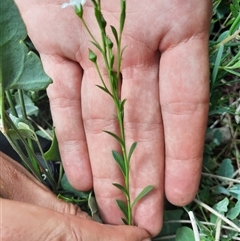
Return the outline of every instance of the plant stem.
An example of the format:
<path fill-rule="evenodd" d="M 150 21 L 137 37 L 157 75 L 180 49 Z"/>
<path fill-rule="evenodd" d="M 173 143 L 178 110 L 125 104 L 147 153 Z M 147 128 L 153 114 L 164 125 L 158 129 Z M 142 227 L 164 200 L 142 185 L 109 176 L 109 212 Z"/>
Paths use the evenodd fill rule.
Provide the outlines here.
<path fill-rule="evenodd" d="M 12 95 L 11 97 L 10 91 L 6 90 L 8 91 L 5 91 L 7 100 L 9 105 L 11 109 L 12 115 L 15 115 L 13 116 L 18 117 L 18 115 L 16 109 L 12 100 Z"/>
<path fill-rule="evenodd" d="M 121 147 L 124 169 L 125 167 L 124 182 L 125 186 L 124 189 L 125 189 L 124 193 L 126 198 L 127 206 L 127 217 L 126 217 L 128 225 L 132 225 L 132 209 L 130 197 L 129 175 L 130 169 L 130 164 L 128 159 L 125 140 L 124 125 L 124 99 L 122 102 L 119 93 L 119 82 L 121 70 L 121 66 L 122 54 L 121 45 L 122 33 L 125 17 L 125 1 L 122 0 L 121 5 L 121 9 L 120 24 L 119 29 L 120 33 L 118 39 L 116 39 L 117 49 L 117 69 L 118 70 L 114 71 L 114 57 L 112 49 L 113 45 L 110 39 L 106 34 L 106 24 L 105 20 L 102 15 L 101 8 L 101 1 L 97 0 L 97 2 L 93 1 L 96 19 L 101 33 L 101 46 L 92 34 L 82 16 L 82 14 L 80 18 L 85 28 L 89 34 L 92 40 L 93 45 L 101 52 L 103 58 L 109 81 L 110 86 L 109 90 L 106 85 L 97 63 L 97 56 L 89 59 L 94 63 L 98 74 L 102 83 L 102 86 L 99 86 L 100 88 L 110 95 L 114 103 L 116 111 L 116 117 L 118 124 L 120 133 L 119 137 L 120 141 L 119 143 Z M 95 55 L 91 50 L 93 56 Z"/>

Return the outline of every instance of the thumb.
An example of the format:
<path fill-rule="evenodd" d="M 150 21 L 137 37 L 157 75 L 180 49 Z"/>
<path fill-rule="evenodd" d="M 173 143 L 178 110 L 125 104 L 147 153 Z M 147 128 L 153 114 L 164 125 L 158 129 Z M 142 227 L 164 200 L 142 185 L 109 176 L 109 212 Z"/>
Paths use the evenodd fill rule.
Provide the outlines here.
<path fill-rule="evenodd" d="M 54 210 L 61 213 L 65 213 L 75 215 L 84 218 L 90 218 L 87 214 L 81 211 L 77 206 L 63 201 L 59 199 L 45 186 L 41 183 L 34 177 L 22 166 L 16 162 L 8 156 L 1 152 L 0 153 L 0 164 L 1 168 L 0 177 L 0 196 L 3 198 L 31 204 Z"/>
<path fill-rule="evenodd" d="M 53 240 L 78 241 L 129 241 L 127 240 L 136 241 L 147 241 L 149 236 L 146 231 L 137 227 L 129 226 L 115 226 L 105 225 L 89 220 L 81 218 L 68 214 L 62 214 L 49 209 L 47 209 L 24 203 L 2 199 L 0 199 L 0 206 L 2 206 L 2 220 L 3 220 L 1 228 L 2 228 L 1 233 L 4 240 L 20 241 L 31 240 L 36 240 L 40 241 Z"/>

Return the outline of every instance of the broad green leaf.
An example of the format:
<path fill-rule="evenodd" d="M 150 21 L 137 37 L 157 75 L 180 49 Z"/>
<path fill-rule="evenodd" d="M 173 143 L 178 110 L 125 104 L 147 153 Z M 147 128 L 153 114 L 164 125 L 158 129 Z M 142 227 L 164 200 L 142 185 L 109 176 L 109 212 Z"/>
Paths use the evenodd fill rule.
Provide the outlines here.
<path fill-rule="evenodd" d="M 2 87 L 3 92 L 9 89 L 16 89 L 14 88 L 29 90 L 36 90 L 45 89 L 51 82 L 50 78 L 46 75 L 44 71 L 40 59 L 35 53 L 27 51 L 29 50 L 23 42 L 27 35 L 26 29 L 18 10 L 13 0 L 5 0 L 1 2 L 0 15 L 1 16 L 0 21 L 0 53 L 1 73 L 0 80 Z"/>
<path fill-rule="evenodd" d="M 181 224 L 177 222 L 175 223 L 176 222 L 171 223 L 166 221 L 176 220 L 180 220 L 183 213 L 183 210 L 181 209 L 177 209 L 175 210 L 166 210 L 165 209 L 163 219 L 167 222 L 163 222 L 163 227 L 159 236 L 161 237 L 164 236 L 172 235 L 176 234 L 177 229 L 181 226 Z"/>
<path fill-rule="evenodd" d="M 153 190 L 154 186 L 150 185 L 146 187 L 139 193 L 139 194 L 135 199 L 133 203 L 132 204 L 132 209 L 138 201 L 145 196 L 152 190 Z"/>
<path fill-rule="evenodd" d="M 232 186 L 229 190 L 232 196 L 237 199 L 239 197 L 240 193 L 240 184 L 235 184 L 237 185 Z"/>
<path fill-rule="evenodd" d="M 30 129 L 31 128 L 26 128 L 20 124 L 20 128 L 18 129 L 18 133 L 20 134 L 22 138 L 29 138 L 35 141 L 37 141 L 37 138 L 35 132 Z M 15 140 L 19 140 L 19 137 L 15 130 L 9 129 L 7 132 L 7 136 L 8 134 L 11 138 L 11 139 Z"/>
<path fill-rule="evenodd" d="M 232 0 L 232 3 L 234 4 L 230 4 L 230 9 L 234 17 L 237 17 L 240 11 L 240 9 L 239 0 Z"/>
<path fill-rule="evenodd" d="M 25 94 L 23 94 L 24 104 L 24 105 L 26 112 L 27 116 L 35 115 L 36 117 L 38 114 L 39 108 L 34 104 L 30 97 Z M 16 109 L 18 115 L 21 119 L 22 115 L 20 101 L 20 100 L 18 92 L 16 92 L 14 96 L 16 103 L 15 109 Z"/>
<path fill-rule="evenodd" d="M 117 199 L 116 201 L 118 206 L 123 213 L 126 218 L 128 217 L 128 210 L 126 204 L 122 201 Z"/>
<path fill-rule="evenodd" d="M 49 161 L 59 161 L 61 160 L 58 144 L 57 138 L 54 130 L 53 133 L 53 139 L 50 147 L 48 151 L 44 153 L 44 158 Z"/>
<path fill-rule="evenodd" d="M 189 228 L 184 226 L 185 227 L 182 227 L 177 230 L 176 237 L 176 241 L 195 241 L 193 230 Z"/>
<path fill-rule="evenodd" d="M 233 178 L 232 177 L 234 173 L 234 167 L 233 167 L 231 159 L 227 158 L 223 160 L 220 166 L 217 171 L 217 173 L 220 177 L 221 176 L 229 178 Z"/>
<path fill-rule="evenodd" d="M 232 220 L 236 219 L 240 213 L 240 199 L 239 199 L 233 208 L 231 208 L 227 214 L 227 217 Z"/>
<path fill-rule="evenodd" d="M 3 128 L 3 134 L 6 130 L 4 108 L 4 93 L 6 90 L 13 89 L 36 90 L 45 89 L 51 82 L 50 78 L 46 75 L 44 71 L 40 60 L 38 56 L 32 52 L 27 50 L 29 49 L 26 46 L 23 41 L 27 36 L 26 28 L 22 20 L 18 10 L 13 0 L 5 0 L 1 2 L 0 13 L 0 82 L 0 124 Z"/>
<path fill-rule="evenodd" d="M 220 201 L 216 204 L 214 205 L 214 209 L 218 211 L 218 212 L 222 214 L 228 211 L 229 200 L 226 196 L 224 199 Z"/>
<path fill-rule="evenodd" d="M 214 193 L 221 194 L 225 194 L 223 195 L 229 196 L 230 194 L 229 190 L 226 188 L 220 185 L 217 186 L 213 188 L 211 188 L 211 191 Z"/>
<path fill-rule="evenodd" d="M 65 174 L 63 174 L 63 176 L 61 180 L 61 185 L 64 190 L 68 192 L 73 194 L 74 195 L 78 197 L 87 199 L 89 195 L 89 193 L 83 192 L 81 192 L 73 188 L 69 182 Z"/>
<path fill-rule="evenodd" d="M 122 185 L 115 183 L 112 184 L 119 189 L 125 196 L 128 196 L 128 194 L 126 190 Z"/>
<path fill-rule="evenodd" d="M 121 154 L 116 151 L 114 151 L 113 149 L 112 154 L 115 160 L 119 166 L 124 176 L 126 176 L 126 170 L 123 157 Z"/>
<path fill-rule="evenodd" d="M 214 205 L 213 208 L 219 213 L 223 215 L 228 211 L 228 209 L 229 201 L 227 197 L 225 198 Z M 210 216 L 210 222 L 212 223 L 216 223 L 218 219 L 218 217 L 211 213 Z"/>
<path fill-rule="evenodd" d="M 134 142 L 131 146 L 129 151 L 128 158 L 128 162 L 130 162 L 132 154 L 135 149 L 137 145 L 137 142 Z"/>

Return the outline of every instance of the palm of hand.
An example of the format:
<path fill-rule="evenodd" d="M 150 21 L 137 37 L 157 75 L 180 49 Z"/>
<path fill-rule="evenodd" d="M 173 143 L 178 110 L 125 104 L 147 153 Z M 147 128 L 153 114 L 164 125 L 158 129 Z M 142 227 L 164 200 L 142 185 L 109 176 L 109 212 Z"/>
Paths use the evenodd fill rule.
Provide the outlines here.
<path fill-rule="evenodd" d="M 123 38 L 123 46 L 127 46 L 123 56 L 122 69 L 121 97 L 127 99 L 125 110 L 125 128 L 128 147 L 136 140 L 138 144 L 131 163 L 131 186 L 133 199 L 147 184 L 155 185 L 154 191 L 137 205 L 134 212 L 134 218 L 137 225 L 146 228 L 153 235 L 157 234 L 161 225 L 160 217 L 163 210 L 163 192 L 164 188 L 167 198 L 174 204 L 183 205 L 190 201 L 195 195 L 200 177 L 201 163 L 208 106 L 208 61 L 207 52 L 208 31 L 211 5 L 211 1 L 151 1 L 147 4 L 143 1 L 132 0 L 127 2 L 127 15 Z M 40 53 L 46 72 L 52 77 L 54 82 L 48 89 L 53 118 L 55 125 L 65 170 L 71 182 L 76 188 L 84 190 L 89 189 L 93 185 L 103 219 L 107 222 L 114 223 L 119 222 L 121 214 L 115 203 L 115 199 L 120 197 L 120 193 L 111 183 L 123 183 L 120 173 L 111 156 L 111 150 L 120 150 L 116 142 L 102 130 L 117 132 L 117 125 L 113 117 L 114 107 L 109 97 L 94 85 L 101 84 L 96 72 L 88 58 L 88 48 L 94 49 L 89 41 L 90 38 L 71 9 L 61 9 L 61 3 L 54 4 L 48 0 L 35 4 L 29 0 L 30 7 L 26 4 L 19 3 L 31 39 Z M 117 27 L 119 15 L 118 8 L 118 1 L 102 1 L 103 13 L 108 23 Z M 99 36 L 90 2 L 84 6 L 84 17 L 94 36 Z"/>

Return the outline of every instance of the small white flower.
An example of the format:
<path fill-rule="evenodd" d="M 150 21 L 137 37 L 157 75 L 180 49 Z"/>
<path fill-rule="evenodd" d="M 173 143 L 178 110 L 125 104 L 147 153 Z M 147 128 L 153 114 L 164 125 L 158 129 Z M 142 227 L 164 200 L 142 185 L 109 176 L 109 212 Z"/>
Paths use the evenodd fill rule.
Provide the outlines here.
<path fill-rule="evenodd" d="M 63 5 L 60 7 L 65 8 L 67 8 L 65 7 L 71 6 L 75 8 L 80 9 L 82 5 L 83 6 L 86 2 L 86 0 L 70 0 L 70 2 L 68 3 L 61 4 Z"/>

